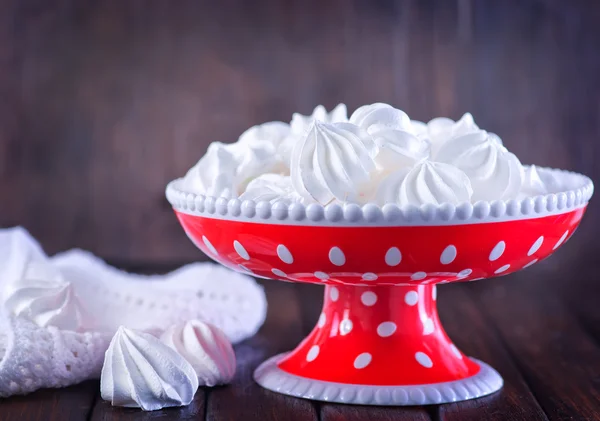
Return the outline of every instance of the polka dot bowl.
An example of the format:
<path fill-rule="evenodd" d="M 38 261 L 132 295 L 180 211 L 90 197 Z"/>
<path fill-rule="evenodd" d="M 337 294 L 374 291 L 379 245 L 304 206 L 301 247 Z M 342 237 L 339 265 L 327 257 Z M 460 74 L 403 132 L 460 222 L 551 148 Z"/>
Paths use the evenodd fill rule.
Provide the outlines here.
<path fill-rule="evenodd" d="M 485 363 L 467 357 L 455 347 L 441 326 L 436 309 L 436 284 L 471 281 L 505 275 L 529 267 L 550 255 L 568 240 L 578 226 L 593 192 L 592 180 L 582 175 L 558 170 L 550 170 L 568 188 L 565 192 L 518 200 L 400 208 L 394 205 L 309 206 L 220 199 L 185 193 L 179 187 L 182 180 L 176 180 L 167 186 L 167 196 L 190 240 L 212 259 L 234 270 L 260 277 L 286 281 L 318 283 L 325 286 L 324 306 L 316 327 L 294 351 L 276 356 L 262 364 L 255 373 L 255 380 L 266 388 L 298 397 L 345 403 L 381 405 L 417 405 L 450 402 L 483 396 L 499 390 L 504 382 L 499 374 Z"/>

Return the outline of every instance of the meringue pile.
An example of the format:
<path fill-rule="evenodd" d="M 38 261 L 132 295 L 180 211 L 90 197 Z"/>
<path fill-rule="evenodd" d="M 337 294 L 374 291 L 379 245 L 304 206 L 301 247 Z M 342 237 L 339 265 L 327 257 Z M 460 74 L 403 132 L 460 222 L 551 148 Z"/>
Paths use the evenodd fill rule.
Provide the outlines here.
<path fill-rule="evenodd" d="M 410 119 L 406 113 L 387 104 L 376 103 L 359 108 L 348 118 L 345 104 L 339 104 L 329 113 L 319 104 L 310 116 L 294 114 L 290 123 L 270 122 L 255 126 L 244 132 L 236 143 L 228 144 L 213 141 L 207 152 L 182 180 L 180 187 L 183 191 L 207 196 L 290 204 L 296 203 L 325 205 L 337 203 L 417 205 L 450 203 L 456 205 L 467 202 L 516 199 L 556 192 L 561 188 L 551 172 L 531 166 L 524 167 L 516 156 L 504 147 L 499 136 L 479 128 L 469 112 L 457 121 L 441 117 L 425 123 Z"/>
<path fill-rule="evenodd" d="M 153 410 L 165 407 L 188 405 L 199 387 L 230 383 L 235 373 L 236 361 L 231 342 L 238 342 L 253 335 L 263 323 L 266 315 L 266 299 L 263 289 L 252 279 L 214 264 L 200 263 L 188 265 L 166 275 L 145 276 L 126 273 L 110 266 L 91 254 L 80 250 L 73 250 L 50 257 L 46 256 L 39 244 L 22 228 L 0 229 L 0 397 L 29 393 L 41 388 L 63 387 L 101 376 L 101 396 L 115 405 Z"/>

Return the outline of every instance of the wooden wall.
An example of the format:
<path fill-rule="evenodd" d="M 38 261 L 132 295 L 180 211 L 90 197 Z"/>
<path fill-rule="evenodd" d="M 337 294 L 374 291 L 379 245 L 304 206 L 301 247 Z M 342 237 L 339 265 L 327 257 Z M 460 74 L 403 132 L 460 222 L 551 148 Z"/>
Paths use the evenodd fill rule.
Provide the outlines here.
<path fill-rule="evenodd" d="M 455 118 L 470 110 L 480 125 L 499 134 L 523 162 L 582 171 L 599 182 L 600 90 L 600 2 L 545 0 L 334 1 L 330 0 L 187 1 L 141 0 L 0 0 L 0 226 L 22 224 L 41 240 L 49 253 L 79 245 L 114 261 L 145 262 L 184 262 L 199 256 L 178 225 L 163 195 L 166 182 L 182 174 L 202 155 L 211 140 L 232 141 L 248 126 L 270 120 L 289 120 L 293 111 L 309 112 L 317 103 L 333 106 L 343 101 L 352 109 L 362 104 L 378 101 L 391 102 L 419 120 L 441 115 Z M 596 233 L 600 227 L 600 207 L 594 200 L 581 230 L 561 256 L 596 255 L 600 243 Z"/>

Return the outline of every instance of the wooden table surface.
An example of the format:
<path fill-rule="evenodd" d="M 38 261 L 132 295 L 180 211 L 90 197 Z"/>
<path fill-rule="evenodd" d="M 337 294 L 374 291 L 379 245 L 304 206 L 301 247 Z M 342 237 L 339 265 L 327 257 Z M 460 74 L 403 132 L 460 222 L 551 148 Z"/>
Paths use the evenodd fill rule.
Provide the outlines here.
<path fill-rule="evenodd" d="M 256 366 L 270 356 L 294 348 L 316 323 L 322 302 L 322 287 L 269 281 L 263 281 L 269 301 L 267 322 L 256 336 L 236 346 L 238 370 L 232 385 L 215 388 L 200 388 L 191 406 L 146 413 L 132 409 L 113 408 L 99 397 L 99 381 L 91 381 L 64 389 L 39 391 L 28 396 L 0 400 L 0 421 L 57 420 L 64 421 L 95 420 L 167 420 L 187 419 L 263 421 L 274 420 L 322 421 L 349 420 L 600 420 L 600 321 L 597 264 L 579 262 L 561 266 L 559 271 L 551 264 L 552 258 L 523 272 L 501 278 L 466 284 L 445 285 L 440 287 L 438 301 L 440 316 L 449 335 L 465 353 L 491 364 L 504 378 L 506 384 L 500 392 L 480 399 L 450 404 L 419 407 L 376 407 L 341 405 L 297 399 L 264 390 L 253 381 L 252 374 Z"/>

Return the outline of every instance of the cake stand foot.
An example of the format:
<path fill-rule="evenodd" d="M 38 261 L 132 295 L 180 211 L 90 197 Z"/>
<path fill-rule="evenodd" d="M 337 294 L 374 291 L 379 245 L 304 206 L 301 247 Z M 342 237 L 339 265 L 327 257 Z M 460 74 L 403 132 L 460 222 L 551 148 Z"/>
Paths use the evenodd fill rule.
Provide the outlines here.
<path fill-rule="evenodd" d="M 300 398 L 330 402 L 365 405 L 394 406 L 428 405 L 454 402 L 482 397 L 493 393 L 501 389 L 503 385 L 503 379 L 492 367 L 478 360 L 471 359 L 480 368 L 477 374 L 464 379 L 433 384 L 386 386 L 350 384 L 330 382 L 301 377 L 287 372 L 279 368 L 278 363 L 288 354 L 284 353 L 274 356 L 263 363 L 255 370 L 254 377 L 255 381 L 263 387 L 272 391 Z"/>
<path fill-rule="evenodd" d="M 446 403 L 481 397 L 499 390 L 503 384 L 501 376 L 487 364 L 467 357 L 458 350 L 447 336 L 439 321 L 436 304 L 436 287 L 432 285 L 363 287 L 340 285 L 328 285 L 325 290 L 324 306 L 317 325 L 310 334 L 294 351 L 273 357 L 258 367 L 254 374 L 255 380 L 264 388 L 296 397 L 333 402 L 368 405 L 421 405 Z"/>

